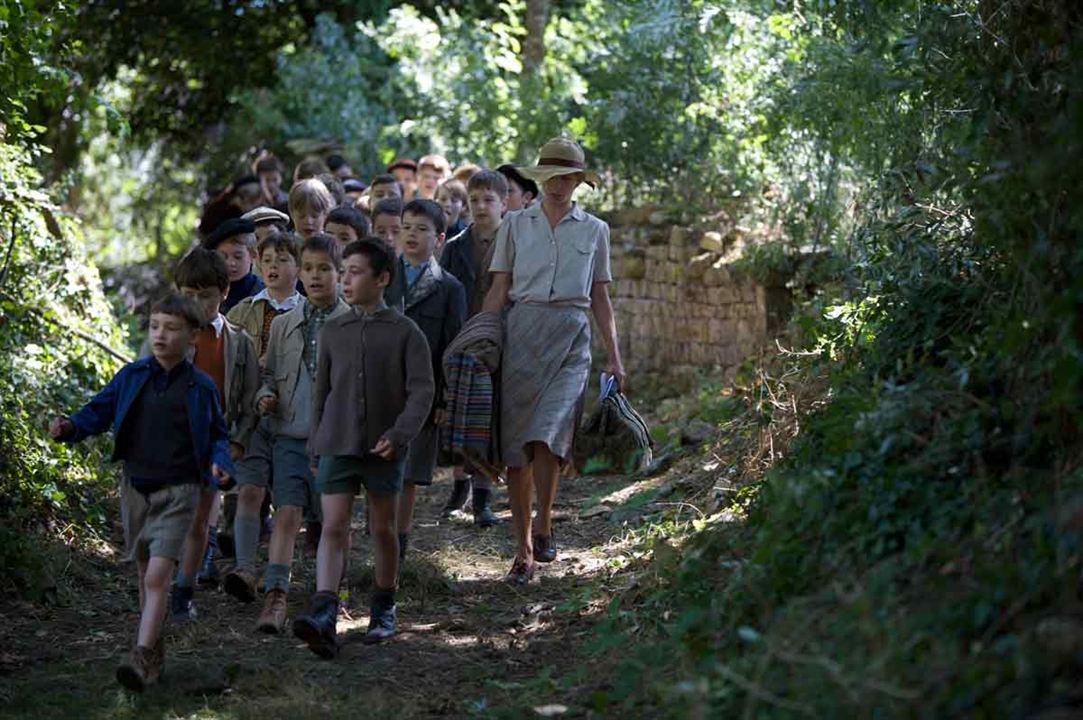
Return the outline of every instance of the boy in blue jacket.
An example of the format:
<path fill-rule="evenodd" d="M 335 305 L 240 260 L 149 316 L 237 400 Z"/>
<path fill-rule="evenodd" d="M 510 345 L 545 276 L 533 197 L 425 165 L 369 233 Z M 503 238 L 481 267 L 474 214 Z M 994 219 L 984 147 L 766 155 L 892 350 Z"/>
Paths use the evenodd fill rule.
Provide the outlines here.
<path fill-rule="evenodd" d="M 51 437 L 71 444 L 112 429 L 115 440 L 113 459 L 124 460 L 124 481 L 121 487 L 121 512 L 128 558 L 137 562 L 141 613 L 136 646 L 115 672 L 118 682 L 136 692 L 157 681 L 164 664 L 161 628 L 168 605 L 168 588 L 199 502 L 202 487 L 228 480 L 233 470 L 229 451 L 229 435 L 219 404 L 219 394 L 213 380 L 187 360 L 187 352 L 204 320 L 196 304 L 176 294 L 167 296 L 152 307 L 149 333 L 152 356 L 125 365 L 102 391 L 71 417 L 55 416 L 50 425 Z"/>

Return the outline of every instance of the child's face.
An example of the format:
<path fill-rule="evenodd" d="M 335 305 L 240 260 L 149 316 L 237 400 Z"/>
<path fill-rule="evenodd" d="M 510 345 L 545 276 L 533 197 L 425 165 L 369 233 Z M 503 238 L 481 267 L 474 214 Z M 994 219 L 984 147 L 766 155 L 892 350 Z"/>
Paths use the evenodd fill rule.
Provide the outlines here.
<path fill-rule="evenodd" d="M 173 365 L 184 358 L 190 345 L 194 342 L 196 329 L 182 316 L 160 313 L 153 313 L 150 320 L 149 337 L 152 354 L 162 365 Z"/>
<path fill-rule="evenodd" d="M 220 290 L 216 287 L 195 288 L 190 286 L 183 286 L 179 288 L 181 296 L 196 302 L 208 322 L 218 316 L 221 304 L 228 294 L 228 289 Z"/>
<path fill-rule="evenodd" d="M 469 192 L 468 199 L 471 212 L 475 226 L 478 230 L 485 232 L 492 232 L 499 226 L 502 216 L 508 207 L 506 201 L 493 189 L 476 189 Z"/>
<path fill-rule="evenodd" d="M 404 167 L 398 167 L 391 171 L 391 175 L 400 183 L 405 187 L 411 187 L 416 181 L 416 175 L 414 170 Z"/>
<path fill-rule="evenodd" d="M 282 174 L 276 170 L 271 171 L 265 171 L 258 174 L 261 182 L 262 187 L 267 197 L 273 199 L 277 197 L 281 190 L 282 180 Z"/>
<path fill-rule="evenodd" d="M 233 201 L 242 213 L 244 213 L 259 207 L 262 200 L 261 187 L 259 183 L 253 182 L 240 185 L 235 189 Z"/>
<path fill-rule="evenodd" d="M 341 247 L 345 247 L 346 244 L 359 239 L 356 231 L 352 226 L 334 222 L 327 222 L 324 228 L 324 232 L 335 237 Z"/>
<path fill-rule="evenodd" d="M 240 280 L 249 274 L 252 265 L 253 257 L 245 243 L 236 239 L 230 239 L 219 244 L 216 251 L 225 262 L 230 283 Z"/>
<path fill-rule="evenodd" d="M 432 199 L 440 182 L 444 179 L 442 174 L 439 170 L 427 166 L 419 169 L 418 174 L 418 179 L 419 195 L 424 198 Z"/>
<path fill-rule="evenodd" d="M 370 186 L 370 201 L 369 205 L 374 208 L 377 203 L 383 199 L 392 198 L 402 199 L 400 187 L 397 183 L 381 183 Z"/>
<path fill-rule="evenodd" d="M 343 265 L 342 291 L 345 301 L 352 305 L 372 306 L 379 302 L 384 290 L 389 283 L 389 276 L 387 272 L 381 273 L 379 277 L 374 276 L 368 257 L 362 254 L 358 253 L 345 258 Z"/>
<path fill-rule="evenodd" d="M 322 231 L 326 222 L 327 211 L 311 206 L 308 206 L 291 210 L 291 215 L 295 228 L 302 239 L 306 239 Z"/>
<path fill-rule="evenodd" d="M 300 276 L 309 301 L 320 307 L 325 307 L 334 303 L 339 274 L 327 252 L 312 250 L 302 252 Z"/>
<path fill-rule="evenodd" d="M 263 249 L 260 259 L 260 266 L 265 284 L 269 290 L 276 291 L 281 294 L 291 294 L 295 288 L 298 275 L 298 269 L 296 261 L 290 253 L 284 250 L 276 250 L 272 245 Z"/>
<path fill-rule="evenodd" d="M 402 254 L 415 265 L 426 261 L 431 258 L 437 244 L 443 239 L 444 233 L 437 233 L 433 221 L 425 215 L 407 212 L 403 214 L 401 239 L 402 245 Z"/>
<path fill-rule="evenodd" d="M 374 218 L 373 225 L 373 233 L 394 248 L 397 254 L 401 254 L 401 249 L 399 245 L 399 239 L 402 229 L 402 220 L 399 216 L 383 213 Z"/>
<path fill-rule="evenodd" d="M 435 201 L 442 207 L 444 211 L 446 226 L 450 226 L 457 222 L 463 209 L 463 201 L 450 193 L 445 187 L 441 186 L 437 190 Z"/>
<path fill-rule="evenodd" d="M 508 193 L 506 205 L 506 211 L 513 211 L 520 210 L 527 206 L 535 199 L 531 193 L 525 193 L 520 185 L 514 181 L 509 179 L 508 182 Z"/>

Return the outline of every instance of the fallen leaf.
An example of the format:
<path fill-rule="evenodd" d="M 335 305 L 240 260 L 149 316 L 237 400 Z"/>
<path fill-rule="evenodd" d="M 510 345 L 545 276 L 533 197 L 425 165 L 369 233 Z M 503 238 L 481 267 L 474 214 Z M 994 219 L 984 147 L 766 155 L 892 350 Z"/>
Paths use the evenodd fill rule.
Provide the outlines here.
<path fill-rule="evenodd" d="M 543 717 L 553 717 L 566 714 L 568 710 L 567 706 L 556 704 L 549 704 L 547 705 L 537 706 L 533 708 L 536 715 Z"/>
<path fill-rule="evenodd" d="M 586 519 L 608 514 L 612 511 L 612 508 L 604 504 L 599 504 L 580 512 L 579 517 L 582 519 Z"/>

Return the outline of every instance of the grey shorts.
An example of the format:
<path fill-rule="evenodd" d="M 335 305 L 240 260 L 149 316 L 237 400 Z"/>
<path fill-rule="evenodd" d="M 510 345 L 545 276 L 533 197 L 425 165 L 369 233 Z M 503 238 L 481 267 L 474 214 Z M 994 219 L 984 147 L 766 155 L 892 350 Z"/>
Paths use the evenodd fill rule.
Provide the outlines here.
<path fill-rule="evenodd" d="M 426 421 L 419 433 L 410 444 L 406 457 L 404 482 L 424 486 L 431 485 L 437 460 L 437 448 L 438 430 L 430 421 Z"/>
<path fill-rule="evenodd" d="M 388 461 L 369 455 L 364 457 L 346 456 L 326 456 L 320 458 L 316 482 L 316 486 L 321 495 L 348 494 L 357 495 L 363 485 L 369 493 L 381 495 L 392 495 L 400 493 L 402 489 L 405 464 L 405 458 Z"/>
<path fill-rule="evenodd" d="M 274 436 L 270 429 L 270 424 L 268 418 L 262 418 L 251 436 L 244 458 L 235 464 L 236 470 L 236 480 L 238 485 L 253 485 L 265 488 L 271 485 L 274 455 L 273 451 L 275 440 Z"/>
<path fill-rule="evenodd" d="M 310 459 L 306 449 L 307 440 L 281 436 L 274 438 L 273 453 L 273 483 L 272 500 L 275 507 L 292 506 L 319 509 L 319 500 L 315 485 L 315 479 L 311 471 L 309 463 Z"/>
<path fill-rule="evenodd" d="M 125 560 L 145 562 L 152 557 L 163 557 L 176 561 L 180 560 L 188 532 L 199 504 L 203 486 L 196 483 L 167 486 L 159 490 L 145 494 L 133 488 L 126 478 L 121 487 L 121 515 L 126 547 Z"/>

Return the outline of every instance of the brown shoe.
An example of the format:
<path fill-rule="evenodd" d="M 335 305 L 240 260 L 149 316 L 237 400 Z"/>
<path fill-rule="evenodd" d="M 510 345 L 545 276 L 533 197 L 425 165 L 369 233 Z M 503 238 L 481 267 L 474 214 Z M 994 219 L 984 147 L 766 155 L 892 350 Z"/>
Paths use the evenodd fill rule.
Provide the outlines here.
<path fill-rule="evenodd" d="M 164 650 L 161 640 L 153 649 L 142 646 L 137 646 L 132 650 L 127 659 L 120 664 L 116 671 L 116 678 L 119 683 L 129 690 L 136 692 L 142 692 L 144 688 L 157 682 L 161 674 L 164 661 Z"/>
<path fill-rule="evenodd" d="M 267 591 L 262 611 L 257 623 L 257 630 L 270 634 L 278 634 L 282 632 L 285 625 L 287 613 L 287 592 L 278 588 Z"/>
<path fill-rule="evenodd" d="M 223 586 L 226 593 L 245 603 L 249 603 L 255 600 L 257 596 L 256 583 L 256 576 L 251 572 L 241 568 L 235 568 L 225 575 Z"/>

